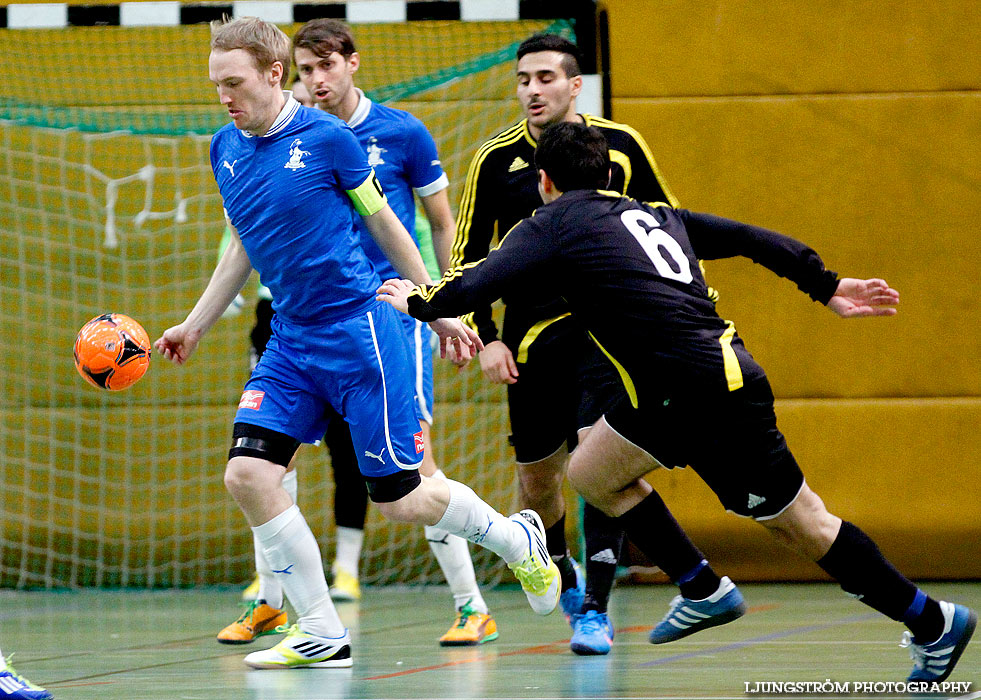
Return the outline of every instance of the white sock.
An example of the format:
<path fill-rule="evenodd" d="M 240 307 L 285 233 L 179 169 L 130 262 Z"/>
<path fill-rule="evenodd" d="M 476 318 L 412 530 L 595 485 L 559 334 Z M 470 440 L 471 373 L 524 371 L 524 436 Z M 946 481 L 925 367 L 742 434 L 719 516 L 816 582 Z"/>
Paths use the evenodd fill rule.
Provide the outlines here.
<path fill-rule="evenodd" d="M 324 573 L 319 547 L 298 507 L 294 505 L 265 523 L 252 529 L 261 546 L 265 558 L 299 617 L 297 622 L 302 631 L 322 636 L 335 637 L 342 635 L 345 629 L 338 616 L 330 597 Z"/>
<path fill-rule="evenodd" d="M 270 568 L 262 551 L 262 546 L 255 534 L 253 535 L 256 569 L 259 579 L 259 589 L 256 599 L 265 600 L 267 604 L 274 608 L 283 608 L 283 594 L 282 587 Z M 297 500 L 297 472 L 293 470 L 285 473 L 282 481 L 282 485 L 295 505 Z"/>
<path fill-rule="evenodd" d="M 298 480 L 296 469 L 286 472 L 282 480 L 282 486 L 291 498 L 294 504 L 297 504 Z"/>
<path fill-rule="evenodd" d="M 283 607 L 283 591 L 281 585 L 272 571 L 264 555 L 261 543 L 253 528 L 253 538 L 256 569 L 259 579 L 259 589 L 256 597 L 260 600 L 265 600 L 268 605 L 278 609 Z"/>
<path fill-rule="evenodd" d="M 424 526 L 424 532 L 429 546 L 441 569 L 453 594 L 455 610 L 459 610 L 468 603 L 477 612 L 487 614 L 488 609 L 477 584 L 472 561 L 466 540 L 434 526 Z M 445 474 L 438 468 L 432 477 L 447 481 Z"/>
<path fill-rule="evenodd" d="M 519 561 L 527 553 L 528 539 L 524 527 L 512 521 L 492 508 L 478 497 L 469 487 L 462 483 L 446 479 L 450 492 L 450 501 L 442 517 L 434 527 L 462 537 L 467 540 L 481 545 L 502 557 L 508 563 Z"/>
<path fill-rule="evenodd" d="M 336 530 L 336 549 L 334 566 L 341 568 L 356 578 L 358 577 L 359 562 L 365 531 L 361 529 L 338 526 Z"/>

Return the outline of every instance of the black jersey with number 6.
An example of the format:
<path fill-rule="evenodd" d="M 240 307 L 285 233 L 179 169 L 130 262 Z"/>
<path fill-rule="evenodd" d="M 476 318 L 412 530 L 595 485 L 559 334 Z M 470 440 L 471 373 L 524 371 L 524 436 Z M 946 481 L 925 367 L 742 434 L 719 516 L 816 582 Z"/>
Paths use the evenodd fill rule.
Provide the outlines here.
<path fill-rule="evenodd" d="M 733 391 L 763 372 L 746 349 L 731 323 L 718 317 L 696 260 L 744 256 L 791 280 L 814 299 L 826 304 L 837 288 L 837 279 L 812 249 L 793 239 L 755 226 L 659 204 L 644 204 L 608 191 L 578 190 L 566 193 L 514 227 L 485 260 L 450 270 L 436 286 L 417 289 L 409 298 L 409 313 L 422 320 L 459 315 L 501 297 L 505 290 L 511 296 L 534 296 L 548 291 L 562 296 L 596 343 L 615 365 L 634 407 L 680 387 L 691 386 Z"/>
<path fill-rule="evenodd" d="M 459 266 L 482 259 L 491 247 L 495 232 L 501 238 L 516 224 L 543 204 L 538 189 L 538 174 L 533 160 L 537 143 L 525 119 L 489 140 L 478 150 L 469 168 L 456 222 L 457 232 L 452 249 L 451 266 Z M 629 126 L 587 114 L 578 115 L 586 125 L 599 129 L 607 140 L 611 161 L 611 178 L 607 189 L 647 201 L 662 201 L 677 207 L 678 202 L 669 189 L 648 146 L 641 135 Z M 568 312 L 568 308 L 557 295 L 547 292 L 535 297 L 504 294 L 505 312 L 502 338 L 514 351 L 534 324 Z M 485 344 L 498 339 L 498 329 L 492 318 L 490 305 L 473 308 L 463 320 L 476 330 Z"/>

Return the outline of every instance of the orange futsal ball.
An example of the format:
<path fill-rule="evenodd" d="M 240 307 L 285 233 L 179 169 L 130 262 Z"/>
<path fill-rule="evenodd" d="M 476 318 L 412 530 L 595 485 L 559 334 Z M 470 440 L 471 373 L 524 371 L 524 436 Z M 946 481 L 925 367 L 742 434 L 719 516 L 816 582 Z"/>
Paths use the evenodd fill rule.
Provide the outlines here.
<path fill-rule="evenodd" d="M 81 328 L 74 343 L 74 361 L 77 371 L 87 382 L 96 387 L 113 391 L 123 390 L 137 382 L 146 373 L 150 362 L 151 348 L 148 334 L 138 322 L 124 314 L 108 313 L 92 319 Z"/>

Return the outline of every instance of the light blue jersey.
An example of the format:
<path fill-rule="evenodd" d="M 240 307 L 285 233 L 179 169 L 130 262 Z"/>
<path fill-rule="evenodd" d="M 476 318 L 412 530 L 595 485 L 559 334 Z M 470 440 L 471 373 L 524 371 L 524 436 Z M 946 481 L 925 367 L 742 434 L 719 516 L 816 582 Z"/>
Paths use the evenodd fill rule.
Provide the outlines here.
<path fill-rule="evenodd" d="M 348 122 L 367 156 L 367 162 L 374 169 L 393 211 L 418 244 L 415 231 L 416 208 L 413 195 L 428 196 L 448 187 L 448 179 L 441 165 L 434 140 L 423 123 L 416 117 L 405 111 L 374 103 L 362 93 L 357 107 Z M 382 280 L 401 276 L 395 270 L 362 222 L 356 221 L 363 248 Z"/>
<path fill-rule="evenodd" d="M 372 170 L 352 130 L 341 120 L 324 112 L 303 108 L 290 96 L 282 112 L 267 133 L 255 138 L 229 124 L 217 132 L 211 142 L 211 163 L 228 217 L 237 230 L 252 265 L 272 294 L 274 311 L 287 323 L 310 324 L 344 319 L 373 304 L 380 280 L 362 251 L 354 221 L 361 222 L 349 194 L 372 180 Z"/>

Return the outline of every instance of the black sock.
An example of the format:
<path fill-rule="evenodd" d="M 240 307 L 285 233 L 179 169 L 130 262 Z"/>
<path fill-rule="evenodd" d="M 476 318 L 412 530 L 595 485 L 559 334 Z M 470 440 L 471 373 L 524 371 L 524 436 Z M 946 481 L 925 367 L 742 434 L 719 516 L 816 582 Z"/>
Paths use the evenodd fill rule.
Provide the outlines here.
<path fill-rule="evenodd" d="M 703 565 L 704 557 L 678 524 L 657 492 L 653 491 L 643 501 L 620 517 L 619 521 L 630 540 L 655 564 L 676 583 L 694 584 L 694 589 L 699 592 L 714 580 L 714 584 L 704 598 L 718 589 L 719 579 L 707 564 Z M 685 581 L 686 577 L 696 571 L 699 566 L 701 578 Z"/>
<path fill-rule="evenodd" d="M 583 611 L 592 610 L 605 614 L 614 581 L 624 534 L 617 521 L 588 503 L 584 505 L 583 518 L 586 559 L 585 563 L 586 575 L 586 585 Z"/>
<path fill-rule="evenodd" d="M 928 596 L 921 590 L 917 588 L 916 596 L 905 613 L 902 620 L 913 633 L 915 640 L 918 644 L 928 644 L 938 640 L 943 633 L 945 622 L 939 602 Z"/>
<path fill-rule="evenodd" d="M 892 619 L 906 624 L 917 639 L 927 643 L 934 641 L 943 633 L 944 620 L 938 602 L 928 597 L 886 560 L 877 546 L 861 529 L 843 520 L 839 533 L 828 552 L 817 563 L 823 570 L 836 579 L 844 592 L 858 597 L 865 604 Z"/>
<path fill-rule="evenodd" d="M 563 514 L 556 523 L 546 529 L 546 547 L 551 557 L 559 569 L 561 577 L 561 591 L 576 587 L 576 579 L 571 557 L 568 551 L 565 536 L 565 515 Z"/>
<path fill-rule="evenodd" d="M 564 514 L 551 526 L 546 528 L 545 532 L 546 540 L 546 546 L 549 553 L 554 558 L 557 556 L 564 556 L 567 552 L 567 547 L 565 535 L 565 516 Z"/>
<path fill-rule="evenodd" d="M 721 580 L 704 558 L 698 565 L 675 581 L 679 588 L 682 596 L 691 600 L 702 600 L 709 597 L 718 590 Z"/>

